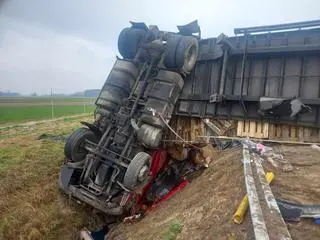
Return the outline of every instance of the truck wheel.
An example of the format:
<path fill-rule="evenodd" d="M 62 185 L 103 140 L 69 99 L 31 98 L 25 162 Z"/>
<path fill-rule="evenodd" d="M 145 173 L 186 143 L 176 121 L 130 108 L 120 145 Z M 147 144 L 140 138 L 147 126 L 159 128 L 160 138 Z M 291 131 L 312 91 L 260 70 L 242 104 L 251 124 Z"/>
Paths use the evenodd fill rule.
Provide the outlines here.
<path fill-rule="evenodd" d="M 146 31 L 141 29 L 125 28 L 120 33 L 118 40 L 118 49 L 123 58 L 129 59 L 133 59 L 137 53 L 141 44 L 142 41 L 146 34 Z"/>
<path fill-rule="evenodd" d="M 167 47 L 164 60 L 164 63 L 167 68 L 176 68 L 176 51 L 181 38 L 181 36 L 174 34 L 170 34 L 167 38 Z"/>
<path fill-rule="evenodd" d="M 88 153 L 88 152 L 85 148 L 85 140 L 87 139 L 97 144 L 98 140 L 96 136 L 90 129 L 82 127 L 83 128 L 76 129 L 68 138 L 64 147 L 64 152 L 66 157 L 73 162 L 77 162 L 81 161 L 85 158 Z"/>
<path fill-rule="evenodd" d="M 144 152 L 139 152 L 132 160 L 129 165 L 125 174 L 123 183 L 125 187 L 126 187 L 131 190 L 133 190 L 137 187 L 138 187 L 145 182 L 145 181 L 148 177 L 150 168 L 151 156 L 148 154 Z"/>
<path fill-rule="evenodd" d="M 177 47 L 176 52 L 176 67 L 183 70 L 183 71 L 187 73 L 191 72 L 195 65 L 198 56 L 199 46 L 198 42 L 196 38 L 189 36 L 185 36 L 187 37 L 182 37 Z"/>

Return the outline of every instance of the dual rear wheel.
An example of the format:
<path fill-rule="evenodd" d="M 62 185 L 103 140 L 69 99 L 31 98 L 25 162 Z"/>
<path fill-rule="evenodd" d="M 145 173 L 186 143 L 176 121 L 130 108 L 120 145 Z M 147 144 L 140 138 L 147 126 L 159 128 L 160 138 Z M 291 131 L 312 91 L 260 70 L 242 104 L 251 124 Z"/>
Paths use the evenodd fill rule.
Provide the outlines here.
<path fill-rule="evenodd" d="M 164 38 L 167 42 L 165 55 L 164 64 L 167 68 L 174 69 L 178 69 L 186 73 L 190 73 L 194 67 L 198 56 L 199 48 L 198 40 L 192 36 L 185 36 L 172 33 L 168 33 Z M 126 28 L 121 31 L 118 40 L 118 48 L 121 55 L 126 59 L 133 59 L 136 55 L 138 53 L 139 49 L 143 43 L 151 39 L 147 39 L 147 31 L 142 29 L 130 28 Z"/>

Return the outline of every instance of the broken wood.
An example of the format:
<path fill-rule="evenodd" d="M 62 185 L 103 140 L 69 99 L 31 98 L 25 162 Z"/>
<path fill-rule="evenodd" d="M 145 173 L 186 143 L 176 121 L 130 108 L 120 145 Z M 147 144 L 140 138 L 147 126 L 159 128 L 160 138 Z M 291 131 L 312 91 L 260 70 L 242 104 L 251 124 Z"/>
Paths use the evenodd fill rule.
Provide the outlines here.
<path fill-rule="evenodd" d="M 314 144 L 319 145 L 320 143 L 309 142 L 305 142 L 289 141 L 278 140 L 262 139 L 250 138 L 250 140 L 255 141 L 267 142 L 276 143 L 288 144 L 305 145 L 312 145 Z M 220 136 L 198 136 L 201 138 L 207 138 L 226 139 L 235 140 L 239 140 L 239 141 L 247 139 L 247 138 L 236 137 Z M 169 140 L 165 140 L 163 141 L 167 141 Z"/>
<path fill-rule="evenodd" d="M 237 132 L 237 136 L 242 137 L 261 138 L 267 138 L 269 137 L 269 133 L 268 128 L 269 130 L 269 125 L 267 122 L 255 121 L 238 121 Z"/>
<path fill-rule="evenodd" d="M 237 126 L 237 131 L 236 135 L 239 137 L 246 137 L 262 139 L 277 140 L 290 141 L 311 142 L 320 142 L 320 128 L 312 127 L 299 126 L 283 124 L 277 124 L 259 121 L 238 121 Z"/>

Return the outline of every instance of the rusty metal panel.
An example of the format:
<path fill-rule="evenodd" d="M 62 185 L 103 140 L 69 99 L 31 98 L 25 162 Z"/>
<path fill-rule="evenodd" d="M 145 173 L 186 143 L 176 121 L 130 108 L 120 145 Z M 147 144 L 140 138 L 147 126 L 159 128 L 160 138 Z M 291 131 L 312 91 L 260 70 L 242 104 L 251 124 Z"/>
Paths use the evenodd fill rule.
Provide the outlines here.
<path fill-rule="evenodd" d="M 260 34 L 247 36 L 247 45 L 245 61 L 245 67 L 243 67 L 243 57 L 246 46 L 245 36 L 239 36 L 229 37 L 228 40 L 233 47 L 229 50 L 229 57 L 227 62 L 225 82 L 222 81 L 223 51 L 215 38 L 200 40 L 200 52 L 197 64 L 194 71 L 185 82 L 181 98 L 177 105 L 175 113 L 179 115 L 198 117 L 244 119 L 266 120 L 270 122 L 276 122 L 307 125 L 320 126 L 320 28 L 305 30 Z M 259 100 L 261 96 L 270 97 L 290 98 L 297 97 L 312 108 L 312 112 L 299 115 L 295 118 L 283 117 L 279 119 L 271 118 L 263 118 L 258 114 Z M 222 85 L 223 89 L 222 94 L 228 96 L 226 101 L 209 102 L 210 96 L 218 93 Z"/>

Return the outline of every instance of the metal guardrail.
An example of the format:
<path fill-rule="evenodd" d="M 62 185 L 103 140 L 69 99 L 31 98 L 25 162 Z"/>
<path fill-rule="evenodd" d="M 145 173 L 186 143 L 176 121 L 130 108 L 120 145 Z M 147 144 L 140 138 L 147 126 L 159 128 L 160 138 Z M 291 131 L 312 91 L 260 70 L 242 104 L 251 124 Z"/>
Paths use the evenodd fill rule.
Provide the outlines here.
<path fill-rule="evenodd" d="M 245 28 L 235 28 L 234 30 L 234 34 L 244 34 L 248 33 L 267 32 L 283 30 L 294 29 L 298 29 L 314 27 L 320 27 L 320 20 L 313 20 L 311 21 L 307 21 L 291 23 L 283 24 L 272 25 L 258 26 L 251 27 Z"/>
<path fill-rule="evenodd" d="M 244 173 L 247 192 L 249 201 L 251 217 L 254 230 L 255 238 L 261 240 L 278 239 L 287 240 L 291 240 L 291 236 L 283 219 L 279 208 L 269 185 L 265 176 L 265 172 L 262 166 L 261 159 L 258 155 L 252 152 L 248 146 L 244 142 L 243 147 L 243 153 Z"/>

